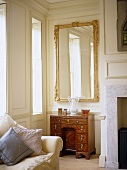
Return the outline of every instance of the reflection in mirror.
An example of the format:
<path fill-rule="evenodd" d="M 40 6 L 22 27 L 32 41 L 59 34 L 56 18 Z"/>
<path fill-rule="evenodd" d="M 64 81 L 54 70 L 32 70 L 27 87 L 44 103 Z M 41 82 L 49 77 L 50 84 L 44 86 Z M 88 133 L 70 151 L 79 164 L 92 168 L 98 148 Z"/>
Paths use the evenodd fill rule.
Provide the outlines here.
<path fill-rule="evenodd" d="M 70 70 L 70 83 L 71 93 L 71 97 L 77 96 L 81 96 L 81 64 L 80 49 L 80 37 L 75 35 L 76 34 L 69 33 L 69 54 Z"/>
<path fill-rule="evenodd" d="M 80 101 L 98 102 L 99 98 L 99 94 L 98 96 L 99 91 L 98 86 L 97 57 L 98 51 L 98 22 L 96 21 L 91 21 L 93 22 L 82 23 L 78 23 L 78 22 L 70 24 L 64 25 L 56 25 L 55 28 L 54 34 L 56 49 L 56 75 L 55 96 L 55 101 L 67 101 L 68 96 L 74 97 L 76 96 L 80 97 Z"/>

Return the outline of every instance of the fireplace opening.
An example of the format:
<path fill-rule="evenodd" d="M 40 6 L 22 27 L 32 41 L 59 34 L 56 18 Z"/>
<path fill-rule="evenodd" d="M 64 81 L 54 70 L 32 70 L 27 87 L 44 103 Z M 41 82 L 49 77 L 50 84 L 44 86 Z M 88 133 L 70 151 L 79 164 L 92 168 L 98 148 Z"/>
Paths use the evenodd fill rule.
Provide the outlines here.
<path fill-rule="evenodd" d="M 127 97 L 118 97 L 117 100 L 118 117 L 117 121 L 118 119 L 118 155 L 119 169 L 127 169 Z"/>
<path fill-rule="evenodd" d="M 117 118 L 118 122 L 118 129 L 123 128 L 127 128 L 127 97 L 118 97 L 117 100 L 117 105 L 118 119 Z"/>

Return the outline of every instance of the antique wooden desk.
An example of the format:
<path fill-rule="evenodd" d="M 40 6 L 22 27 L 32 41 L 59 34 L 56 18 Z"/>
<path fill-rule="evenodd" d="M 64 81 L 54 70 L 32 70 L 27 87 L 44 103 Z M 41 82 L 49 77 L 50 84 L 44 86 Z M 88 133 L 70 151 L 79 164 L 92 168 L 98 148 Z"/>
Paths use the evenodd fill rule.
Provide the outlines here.
<path fill-rule="evenodd" d="M 84 116 L 79 115 L 69 116 L 71 115 L 63 116 L 51 115 L 50 118 L 50 135 L 54 136 L 53 135 L 62 137 L 63 141 L 63 147 L 62 154 L 63 156 L 66 151 L 75 151 L 76 153 L 75 155 L 77 159 L 81 155 L 83 155 L 87 158 L 85 159 L 90 159 L 90 154 L 93 152 L 95 152 L 95 138 L 94 119 L 94 115 L 92 114 L 88 114 L 90 115 L 82 115 Z"/>

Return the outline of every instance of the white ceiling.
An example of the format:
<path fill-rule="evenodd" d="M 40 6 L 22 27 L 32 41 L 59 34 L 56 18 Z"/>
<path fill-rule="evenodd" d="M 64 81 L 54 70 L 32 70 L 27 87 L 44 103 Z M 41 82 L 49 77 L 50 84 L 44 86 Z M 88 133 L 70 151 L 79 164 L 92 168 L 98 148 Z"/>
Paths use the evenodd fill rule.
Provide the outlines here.
<path fill-rule="evenodd" d="M 62 2 L 73 1 L 71 0 L 45 0 L 49 3 L 51 3 Z"/>

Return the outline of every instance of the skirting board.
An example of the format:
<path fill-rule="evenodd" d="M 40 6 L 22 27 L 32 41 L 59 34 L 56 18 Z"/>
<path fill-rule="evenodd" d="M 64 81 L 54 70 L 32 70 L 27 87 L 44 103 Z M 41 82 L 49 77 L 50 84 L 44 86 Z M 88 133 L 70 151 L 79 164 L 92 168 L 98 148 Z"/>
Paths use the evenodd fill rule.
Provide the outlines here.
<path fill-rule="evenodd" d="M 100 168 L 104 168 L 106 163 L 106 161 L 105 163 L 106 157 L 102 155 L 100 155 L 99 158 L 99 166 Z"/>

